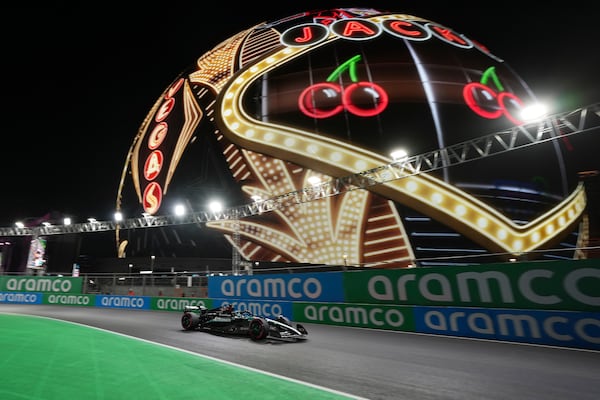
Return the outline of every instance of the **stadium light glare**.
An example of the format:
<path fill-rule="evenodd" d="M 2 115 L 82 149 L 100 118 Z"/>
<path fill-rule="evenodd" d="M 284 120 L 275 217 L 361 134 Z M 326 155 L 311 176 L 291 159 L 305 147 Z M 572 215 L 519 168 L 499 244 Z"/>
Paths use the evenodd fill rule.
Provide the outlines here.
<path fill-rule="evenodd" d="M 181 216 L 185 215 L 186 211 L 185 206 L 181 204 L 177 204 L 174 208 L 174 212 L 176 216 Z"/>

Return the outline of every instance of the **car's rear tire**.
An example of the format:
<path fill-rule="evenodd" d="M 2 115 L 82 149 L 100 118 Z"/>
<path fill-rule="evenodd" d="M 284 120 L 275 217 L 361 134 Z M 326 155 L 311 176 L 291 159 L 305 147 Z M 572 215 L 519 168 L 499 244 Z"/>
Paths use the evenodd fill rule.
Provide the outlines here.
<path fill-rule="evenodd" d="M 200 316 L 198 314 L 191 312 L 184 312 L 184 313 L 181 319 L 181 324 L 184 330 L 193 330 L 197 328 L 199 324 L 200 320 Z"/>
<path fill-rule="evenodd" d="M 251 339 L 255 341 L 259 341 L 264 339 L 268 337 L 269 331 L 269 324 L 265 319 L 261 318 L 255 318 L 250 321 L 249 328 L 249 335 Z"/>

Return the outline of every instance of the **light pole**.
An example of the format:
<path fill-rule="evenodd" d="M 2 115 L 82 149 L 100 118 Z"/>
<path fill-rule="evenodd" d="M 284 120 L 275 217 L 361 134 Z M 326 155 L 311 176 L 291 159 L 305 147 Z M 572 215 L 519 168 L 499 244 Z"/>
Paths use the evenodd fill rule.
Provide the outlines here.
<path fill-rule="evenodd" d="M 154 266 L 155 255 L 151 255 L 151 282 L 152 290 L 154 290 L 154 284 L 155 284 L 153 272 Z"/>
<path fill-rule="evenodd" d="M 131 264 L 128 264 L 129 272 L 129 278 L 130 280 L 128 284 L 129 288 L 129 291 L 127 291 L 131 294 L 133 290 L 133 285 L 132 270 L 133 264 L 129 263 Z"/>

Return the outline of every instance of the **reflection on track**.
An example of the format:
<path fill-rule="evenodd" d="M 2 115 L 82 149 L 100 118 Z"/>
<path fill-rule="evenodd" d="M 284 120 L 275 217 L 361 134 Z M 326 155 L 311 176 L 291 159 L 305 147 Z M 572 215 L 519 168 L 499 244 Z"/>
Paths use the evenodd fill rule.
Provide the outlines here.
<path fill-rule="evenodd" d="M 258 343 L 244 337 L 229 337 L 194 331 L 182 331 L 179 313 L 78 307 L 0 304 L 0 312 L 12 312 L 45 316 L 84 324 L 129 335 L 259 369 L 374 400 L 425 399 L 540 399 L 549 400 L 571 398 L 581 400 L 596 400 L 600 393 L 600 352 L 455 338 L 310 324 L 305 324 L 309 333 L 308 341 L 296 343 L 269 342 Z"/>

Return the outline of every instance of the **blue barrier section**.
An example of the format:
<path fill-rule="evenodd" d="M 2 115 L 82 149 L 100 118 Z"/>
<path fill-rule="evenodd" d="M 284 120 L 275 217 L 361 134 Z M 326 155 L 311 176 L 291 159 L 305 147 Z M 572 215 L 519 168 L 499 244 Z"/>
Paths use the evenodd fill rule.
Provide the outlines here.
<path fill-rule="evenodd" d="M 344 302 L 343 272 L 325 272 L 321 273 L 279 274 L 240 276 L 211 276 L 208 280 L 208 292 L 210 298 L 236 298 L 264 300 L 304 301 L 327 302 Z"/>
<path fill-rule="evenodd" d="M 415 331 L 421 333 L 436 334 L 538 344 L 591 349 L 600 350 L 600 313 L 535 310 L 507 309 L 441 307 L 428 307 L 416 306 L 413 308 L 415 323 Z"/>
<path fill-rule="evenodd" d="M 262 301 L 254 299 L 222 299 L 212 299 L 214 307 L 218 307 L 222 305 L 231 304 L 236 310 L 243 311 L 248 311 L 255 315 L 258 315 L 276 319 L 279 315 L 283 315 L 293 320 L 293 302 L 277 301 Z"/>
<path fill-rule="evenodd" d="M 43 294 L 38 292 L 0 292 L 0 303 L 21 304 L 42 304 L 43 300 Z"/>
<path fill-rule="evenodd" d="M 152 297 L 146 296 L 131 296 L 127 295 L 123 296 L 113 295 L 97 295 L 95 305 L 96 307 L 105 308 L 115 308 L 138 309 L 148 310 L 151 309 L 151 301 Z"/>

